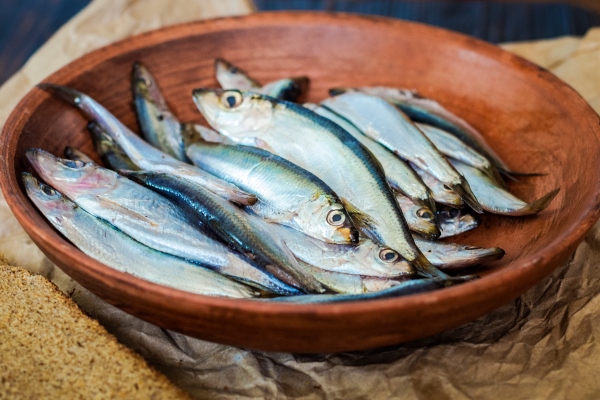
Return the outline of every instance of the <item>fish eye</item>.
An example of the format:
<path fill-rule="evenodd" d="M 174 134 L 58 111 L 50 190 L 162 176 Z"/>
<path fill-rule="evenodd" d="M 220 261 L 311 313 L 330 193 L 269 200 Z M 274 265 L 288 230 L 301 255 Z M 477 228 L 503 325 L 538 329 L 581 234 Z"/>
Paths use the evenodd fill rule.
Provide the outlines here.
<path fill-rule="evenodd" d="M 240 105 L 242 103 L 243 99 L 242 95 L 240 92 L 236 91 L 226 91 L 221 95 L 220 100 L 223 106 L 224 106 L 231 109 L 236 107 Z"/>
<path fill-rule="evenodd" d="M 461 212 L 460 211 L 459 209 L 451 209 L 447 211 L 447 212 L 450 218 L 455 218 L 459 217 Z"/>
<path fill-rule="evenodd" d="M 433 213 L 427 208 L 423 207 L 423 208 L 418 209 L 416 213 L 419 218 L 426 220 L 432 220 L 433 218 Z"/>
<path fill-rule="evenodd" d="M 327 222 L 331 225 L 335 226 L 339 226 L 343 224 L 345 222 L 346 218 L 345 213 L 341 210 L 339 210 L 335 209 L 337 210 L 332 210 L 328 212 L 327 217 Z"/>
<path fill-rule="evenodd" d="M 66 160 L 68 161 L 65 161 L 64 165 L 70 168 L 77 168 L 82 167 L 86 164 L 84 162 L 80 161 L 70 160 Z"/>
<path fill-rule="evenodd" d="M 55 190 L 50 187 L 50 186 L 43 184 L 41 185 L 41 189 L 46 195 L 51 196 L 55 194 Z"/>
<path fill-rule="evenodd" d="M 379 258 L 383 261 L 387 263 L 392 263 L 398 260 L 399 256 L 397 252 L 393 250 L 388 248 L 383 248 L 379 253 Z"/>

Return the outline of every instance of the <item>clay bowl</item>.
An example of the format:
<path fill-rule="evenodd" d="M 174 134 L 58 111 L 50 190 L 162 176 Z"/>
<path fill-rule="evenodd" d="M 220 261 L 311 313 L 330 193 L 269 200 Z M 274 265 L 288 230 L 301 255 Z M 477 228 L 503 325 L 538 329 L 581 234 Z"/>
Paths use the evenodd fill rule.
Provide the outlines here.
<path fill-rule="evenodd" d="M 52 261 L 85 287 L 121 309 L 160 326 L 211 341 L 271 351 L 322 352 L 373 348 L 416 339 L 459 325 L 480 316 L 519 296 L 567 259 L 599 216 L 600 154 L 598 116 L 575 91 L 548 72 L 495 46 L 444 30 L 398 20 L 339 14 L 303 13 L 265 13 L 236 18 L 218 19 L 175 26 L 132 37 L 84 56 L 49 77 L 46 81 L 71 86 L 96 98 L 132 129 L 137 130 L 129 84 L 132 62 L 139 60 L 150 66 L 176 115 L 183 120 L 203 121 L 190 98 L 193 87 L 216 87 L 212 60 L 219 56 L 233 61 L 261 81 L 306 74 L 313 80 L 308 101 L 317 101 L 327 95 L 327 88 L 345 85 L 384 85 L 418 89 L 424 96 L 433 97 L 478 128 L 505 161 L 516 170 L 544 172 L 548 175 L 510 183 L 510 191 L 527 200 L 534 200 L 556 187 L 563 188 L 548 209 L 533 218 L 513 218 L 484 215 L 483 226 L 458 239 L 466 244 L 503 247 L 508 255 L 479 280 L 439 291 L 396 299 L 328 305 L 272 304 L 195 295 L 153 284 L 115 271 L 83 254 L 54 230 L 24 194 L 19 175 L 25 169 L 24 150 L 36 146 L 60 155 L 67 144 L 93 154 L 91 139 L 85 129 L 86 121 L 77 111 L 40 90 L 34 88 L 13 111 L 0 138 L 2 190 L 12 210 L 30 237 Z"/>

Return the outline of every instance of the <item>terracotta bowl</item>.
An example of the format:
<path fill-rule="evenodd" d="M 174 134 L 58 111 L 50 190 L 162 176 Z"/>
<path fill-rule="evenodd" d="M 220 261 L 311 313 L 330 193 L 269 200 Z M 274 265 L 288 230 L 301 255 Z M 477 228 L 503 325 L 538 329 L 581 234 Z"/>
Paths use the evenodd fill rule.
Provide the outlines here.
<path fill-rule="evenodd" d="M 133 130 L 137 130 L 129 82 L 132 63 L 139 60 L 150 66 L 176 115 L 183 120 L 203 121 L 191 99 L 192 88 L 217 86 L 213 73 L 213 58 L 222 56 L 247 70 L 257 79 L 264 81 L 306 73 L 312 80 L 308 101 L 317 101 L 326 96 L 329 87 L 348 85 L 385 85 L 416 89 L 424 95 L 435 98 L 474 125 L 513 169 L 548 173 L 542 176 L 510 183 L 510 190 L 527 200 L 534 200 L 556 187 L 563 188 L 547 210 L 532 218 L 513 218 L 484 215 L 483 226 L 459 238 L 461 242 L 483 246 L 501 246 L 508 254 L 479 280 L 435 292 L 396 299 L 328 305 L 271 304 L 195 295 L 153 284 L 116 271 L 84 255 L 53 229 L 25 195 L 19 176 L 25 168 L 24 150 L 36 146 L 61 155 L 66 144 L 93 153 L 92 143 L 85 128 L 86 120 L 75 110 L 37 88 L 31 91 L 11 114 L 0 139 L 2 191 L 21 225 L 46 255 L 74 279 L 105 300 L 134 315 L 157 325 L 211 341 L 270 351 L 321 352 L 364 349 L 399 343 L 430 335 L 472 320 L 519 296 L 560 264 L 564 263 L 599 217 L 600 159 L 600 130 L 598 116 L 574 90 L 545 70 L 489 44 L 448 31 L 392 19 L 335 14 L 285 12 L 256 14 L 245 17 L 218 19 L 175 26 L 132 37 L 86 55 L 49 77 L 46 81 L 75 87 L 97 99 Z"/>

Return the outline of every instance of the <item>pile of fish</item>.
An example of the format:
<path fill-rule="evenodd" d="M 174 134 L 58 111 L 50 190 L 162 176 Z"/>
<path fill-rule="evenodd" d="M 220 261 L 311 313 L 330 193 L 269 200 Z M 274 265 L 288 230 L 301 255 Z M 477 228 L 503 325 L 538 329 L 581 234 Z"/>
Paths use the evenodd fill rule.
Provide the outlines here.
<path fill-rule="evenodd" d="M 548 206 L 558 189 L 529 204 L 507 192 L 503 178 L 518 175 L 501 160 L 472 126 L 433 100 L 422 98 L 412 91 L 382 87 L 335 88 L 320 104 L 296 104 L 309 88 L 308 77 L 284 79 L 262 85 L 228 62 L 217 58 L 215 68 L 220 89 L 205 88 L 193 90 L 192 98 L 211 128 L 179 121 L 168 107 L 157 83 L 146 67 L 137 62 L 133 67 L 132 84 L 135 107 L 142 137 L 133 132 L 93 98 L 72 88 L 43 83 L 38 86 L 77 108 L 91 122 L 87 125 L 104 168 L 76 148 L 67 148 L 63 159 L 37 148 L 25 151 L 28 162 L 40 179 L 29 173 L 22 174 L 28 196 L 53 226 L 83 252 L 113 268 L 159 284 L 198 294 L 301 303 L 338 302 L 401 296 L 450 286 L 476 278 L 464 272 L 466 268 L 502 259 L 504 250 L 435 241 L 468 231 L 479 225 L 475 213 L 487 212 L 511 216 L 533 215 Z"/>

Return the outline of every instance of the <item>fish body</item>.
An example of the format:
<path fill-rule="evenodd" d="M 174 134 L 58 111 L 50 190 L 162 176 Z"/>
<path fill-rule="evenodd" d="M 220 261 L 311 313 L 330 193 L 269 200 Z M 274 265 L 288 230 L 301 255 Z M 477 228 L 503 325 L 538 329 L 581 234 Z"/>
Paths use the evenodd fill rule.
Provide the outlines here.
<path fill-rule="evenodd" d="M 496 168 L 509 173 L 512 172 L 506 164 L 496 153 L 486 141 L 482 134 L 466 121 L 449 111 L 435 100 L 422 97 L 414 91 L 384 87 L 363 87 L 357 89 L 364 93 L 381 97 L 393 104 L 401 110 L 414 121 L 434 126 L 447 132 L 452 134 L 490 160 Z"/>
<path fill-rule="evenodd" d="M 132 88 L 137 119 L 143 135 L 146 140 L 155 147 L 167 154 L 183 162 L 189 162 L 186 155 L 183 140 L 181 134 L 181 123 L 172 113 L 154 78 L 146 67 L 140 63 L 134 63 L 132 74 Z"/>
<path fill-rule="evenodd" d="M 343 201 L 355 227 L 378 244 L 389 248 L 389 252 L 383 254 L 393 258 L 395 251 L 415 265 L 425 276 L 440 276 L 440 272 L 432 268 L 416 246 L 379 163 L 370 152 L 348 133 L 337 125 L 302 106 L 254 93 L 234 90 L 198 89 L 193 92 L 195 103 L 212 127 L 238 143 L 262 148 L 288 160 L 314 174 L 334 190 Z"/>
<path fill-rule="evenodd" d="M 497 247 L 491 248 L 483 248 L 475 246 L 433 241 L 419 238 L 414 238 L 417 244 L 431 262 L 439 268 L 445 271 L 449 271 L 474 266 L 501 259 L 505 253 L 502 249 Z"/>
<path fill-rule="evenodd" d="M 483 209 L 491 213 L 509 216 L 523 216 L 535 214 L 545 209 L 559 192 L 560 188 L 555 189 L 538 199 L 530 203 L 525 202 L 513 195 L 503 188 L 498 186 L 491 178 L 481 171 L 477 169 L 462 163 L 453 161 L 453 164 L 470 183 L 477 198 L 482 205 Z"/>
<path fill-rule="evenodd" d="M 390 186 L 416 202 L 430 208 L 431 211 L 435 211 L 435 203 L 431 191 L 423 182 L 419 175 L 404 161 L 395 155 L 390 151 L 374 140 L 363 134 L 357 127 L 347 120 L 327 108 L 314 104 L 305 104 L 304 106 L 337 124 L 349 133 L 371 152 L 380 163 L 384 171 L 387 180 Z"/>
<path fill-rule="evenodd" d="M 442 279 L 438 278 L 419 279 L 409 280 L 381 291 L 356 294 L 339 294 L 309 295 L 289 297 L 279 297 L 271 299 L 260 300 L 260 301 L 281 302 L 296 304 L 323 304 L 375 300 L 400 297 L 410 295 L 429 292 L 435 290 L 441 289 L 463 283 L 477 278 L 476 276 L 471 275 L 462 277 Z"/>
<path fill-rule="evenodd" d="M 469 213 L 464 209 L 460 209 L 448 207 L 444 207 L 437 211 L 437 218 L 441 231 L 440 239 L 458 235 L 473 229 L 479 225 L 479 219 L 475 216 Z"/>
<path fill-rule="evenodd" d="M 195 167 L 180 161 L 152 146 L 135 134 L 100 104 L 85 94 L 68 87 L 50 84 L 40 84 L 39 87 L 56 95 L 70 104 L 80 109 L 84 115 L 93 120 L 119 145 L 129 158 L 139 169 L 163 173 L 171 173 L 189 181 L 203 186 L 226 199 L 246 205 L 256 203 L 256 197 L 242 191 L 231 184 L 223 181 Z"/>
<path fill-rule="evenodd" d="M 224 241 L 242 253 L 247 254 L 257 263 L 265 268 L 271 273 L 287 283 L 300 288 L 308 292 L 321 292 L 323 289 L 316 279 L 310 275 L 303 273 L 292 253 L 280 239 L 271 232 L 268 224 L 257 217 L 245 213 L 237 207 L 209 191 L 180 178 L 167 174 L 160 174 L 149 172 L 136 172 L 127 175 L 173 201 L 186 211 L 189 216 L 199 221 Z"/>
<path fill-rule="evenodd" d="M 357 91 L 350 91 L 340 94 L 335 90 L 331 92 L 336 95 L 322 101 L 321 104 L 347 119 L 357 127 L 367 136 L 380 143 L 404 159 L 411 162 L 451 188 L 471 207 L 477 212 L 482 211 L 466 180 L 461 176 L 432 143 L 414 124 L 406 115 L 380 97 L 368 95 Z"/>
<path fill-rule="evenodd" d="M 347 244 L 356 240 L 357 232 L 350 223 L 350 219 L 337 195 L 321 180 L 309 172 L 286 160 L 260 148 L 238 145 L 225 145 L 207 142 L 197 142 L 187 147 L 187 154 L 194 164 L 221 179 L 230 182 L 245 191 L 255 195 L 260 201 L 247 208 L 263 219 L 292 227 L 301 231 L 308 235 L 330 243 Z"/>
<path fill-rule="evenodd" d="M 250 298 L 260 295 L 258 290 L 235 282 L 221 275 L 180 258 L 157 251 L 139 243 L 106 222 L 94 217 L 50 187 L 37 181 L 32 175 L 24 173 L 23 178 L 28 196 L 55 228 L 87 255 L 118 271 L 128 273 L 151 282 L 189 292 L 211 296 L 222 296 L 238 298 Z"/>
<path fill-rule="evenodd" d="M 200 264 L 234 278 L 259 287 L 264 290 L 284 294 L 298 294 L 297 290 L 280 282 L 257 265 L 200 231 L 199 226 L 195 224 L 177 207 L 170 201 L 148 189 L 110 170 L 91 164 L 57 158 L 46 152 L 38 149 L 30 149 L 25 153 L 31 165 L 42 178 L 87 212 L 108 222 L 137 241 L 153 249 L 180 257 Z"/>
<path fill-rule="evenodd" d="M 504 186 L 503 180 L 495 166 L 485 157 L 467 145 L 455 136 L 435 127 L 429 125 L 416 123 L 417 126 L 440 151 L 443 155 L 466 164 L 478 169 L 484 172 L 498 184 Z"/>

